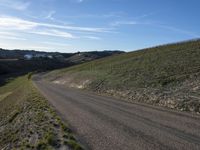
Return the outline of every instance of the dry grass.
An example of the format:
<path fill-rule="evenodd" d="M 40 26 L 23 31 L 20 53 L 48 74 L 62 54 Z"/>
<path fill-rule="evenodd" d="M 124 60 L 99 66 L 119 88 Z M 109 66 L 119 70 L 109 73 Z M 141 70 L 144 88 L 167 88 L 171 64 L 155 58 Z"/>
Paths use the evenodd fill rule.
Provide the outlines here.
<path fill-rule="evenodd" d="M 5 95 L 1 97 L 0 106 L 1 106 L 0 113 L 0 149 L 43 149 L 56 149 L 64 147 L 70 147 L 70 145 L 65 145 L 65 142 L 71 140 L 70 138 L 64 138 L 64 135 L 71 135 L 70 130 L 64 122 L 62 122 L 55 112 L 40 93 L 35 88 L 32 84 L 31 80 L 28 79 L 30 75 L 27 75 L 10 81 L 9 83 L 2 87 L 0 87 L 0 95 Z"/>

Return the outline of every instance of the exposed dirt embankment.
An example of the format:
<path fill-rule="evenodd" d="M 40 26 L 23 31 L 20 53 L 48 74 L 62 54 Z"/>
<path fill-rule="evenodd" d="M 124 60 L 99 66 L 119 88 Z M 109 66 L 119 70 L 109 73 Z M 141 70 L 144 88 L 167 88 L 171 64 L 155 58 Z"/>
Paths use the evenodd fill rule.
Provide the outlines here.
<path fill-rule="evenodd" d="M 70 75 L 66 75 L 63 77 L 59 77 L 55 79 L 51 78 L 51 81 L 56 84 L 61 84 L 71 88 L 84 89 L 92 91 L 97 93 L 100 94 L 112 96 L 120 99 L 123 100 L 131 102 L 144 102 L 150 104 L 167 107 L 173 109 L 177 109 L 183 111 L 188 111 L 193 112 L 200 113 L 200 79 L 196 75 L 196 79 L 197 80 L 193 81 L 193 77 L 178 85 L 174 87 L 168 87 L 157 89 L 147 87 L 145 88 L 135 88 L 125 89 L 115 88 L 111 89 L 108 87 L 106 87 L 106 80 L 97 82 L 92 78 L 84 78 L 82 79 L 75 75 L 74 76 L 69 74 Z"/>

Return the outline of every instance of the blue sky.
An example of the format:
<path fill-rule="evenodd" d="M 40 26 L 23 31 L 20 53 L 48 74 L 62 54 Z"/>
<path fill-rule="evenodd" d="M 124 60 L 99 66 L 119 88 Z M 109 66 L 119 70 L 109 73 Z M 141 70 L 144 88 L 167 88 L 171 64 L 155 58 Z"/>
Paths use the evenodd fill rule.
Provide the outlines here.
<path fill-rule="evenodd" d="M 0 0 L 0 47 L 10 49 L 31 49 L 45 51 L 71 52 L 97 50 L 123 50 L 130 51 L 147 47 L 168 43 L 191 39 L 198 38 L 200 37 L 200 8 L 199 10 L 200 0 L 116 0 Z"/>

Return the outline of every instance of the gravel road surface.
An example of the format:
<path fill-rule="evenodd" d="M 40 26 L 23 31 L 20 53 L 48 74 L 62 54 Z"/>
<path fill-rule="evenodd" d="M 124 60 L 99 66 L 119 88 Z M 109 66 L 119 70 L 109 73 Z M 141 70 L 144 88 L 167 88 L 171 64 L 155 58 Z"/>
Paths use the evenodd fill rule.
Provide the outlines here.
<path fill-rule="evenodd" d="M 64 120 L 65 120 L 70 124 L 82 143 L 86 146 L 87 149 L 98 150 L 200 150 L 200 116 L 198 115 L 175 111 L 143 104 L 135 103 L 134 104 L 121 101 L 109 97 L 99 96 L 89 92 L 72 89 L 67 88 L 61 85 L 51 83 L 43 80 L 38 77 L 34 77 L 34 83 L 41 92 L 55 108 Z"/>

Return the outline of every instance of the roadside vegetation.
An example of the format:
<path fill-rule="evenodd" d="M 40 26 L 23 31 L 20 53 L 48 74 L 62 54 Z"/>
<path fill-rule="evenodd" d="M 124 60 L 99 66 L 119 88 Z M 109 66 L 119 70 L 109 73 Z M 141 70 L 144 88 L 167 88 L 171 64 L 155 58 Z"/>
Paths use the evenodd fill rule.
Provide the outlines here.
<path fill-rule="evenodd" d="M 114 96 L 118 98 L 132 102 L 143 102 L 155 105 L 163 106 L 184 111 L 188 111 L 200 113 L 200 39 L 191 41 L 155 47 L 105 58 L 87 63 L 64 69 L 54 71 L 45 76 L 53 82 L 58 83 L 65 83 L 67 86 L 91 90 L 103 94 Z"/>
<path fill-rule="evenodd" d="M 83 149 L 78 143 L 74 137 L 71 131 L 65 123 L 58 117 L 56 113 L 41 94 L 37 90 L 32 83 L 31 78 L 31 74 L 28 75 L 11 79 L 9 79 L 8 83 L 0 87 L 0 107 L 1 105 L 0 114 L 0 149 L 4 150 L 17 149 L 25 149 L 23 150 L 32 149 L 44 150 L 47 149 L 70 149 L 79 150 Z"/>

